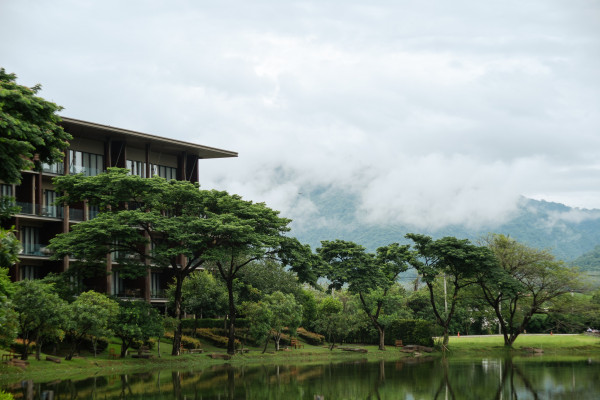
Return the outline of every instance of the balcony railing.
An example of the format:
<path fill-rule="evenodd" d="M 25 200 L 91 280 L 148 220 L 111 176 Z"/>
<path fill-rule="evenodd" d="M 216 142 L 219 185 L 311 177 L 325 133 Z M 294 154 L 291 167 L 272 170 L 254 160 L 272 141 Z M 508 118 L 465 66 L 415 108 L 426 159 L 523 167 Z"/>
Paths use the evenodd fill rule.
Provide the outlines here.
<path fill-rule="evenodd" d="M 73 208 L 69 208 L 69 216 L 70 220 L 75 221 L 83 221 L 84 219 L 84 213 L 82 209 Z"/>
<path fill-rule="evenodd" d="M 20 253 L 20 254 L 24 255 L 41 256 L 49 256 L 51 252 L 47 249 L 46 244 L 32 243 L 26 243 L 26 242 L 22 244 L 22 249 Z"/>
<path fill-rule="evenodd" d="M 151 293 L 151 298 L 154 299 L 163 299 L 167 297 L 166 294 L 166 290 L 162 289 L 160 290 L 152 290 Z"/>
<path fill-rule="evenodd" d="M 64 173 L 64 164 L 61 162 L 53 164 L 42 163 L 42 171 L 46 173 L 50 173 L 59 175 L 63 175 Z"/>
<path fill-rule="evenodd" d="M 33 215 L 46 217 L 57 218 L 62 218 L 64 215 L 63 206 L 45 206 L 43 207 L 38 204 L 35 204 L 23 202 L 16 202 L 16 205 L 21 209 L 17 214 L 28 215 Z"/>

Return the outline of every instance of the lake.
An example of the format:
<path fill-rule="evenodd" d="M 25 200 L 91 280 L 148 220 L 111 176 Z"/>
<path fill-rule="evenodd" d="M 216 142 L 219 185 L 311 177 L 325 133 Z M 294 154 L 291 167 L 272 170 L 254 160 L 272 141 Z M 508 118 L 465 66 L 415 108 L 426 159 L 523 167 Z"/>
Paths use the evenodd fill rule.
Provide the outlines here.
<path fill-rule="evenodd" d="M 341 399 L 591 399 L 600 399 L 600 363 L 585 358 L 578 361 L 539 358 L 458 360 L 424 359 L 406 359 L 396 362 L 372 362 L 360 361 L 315 365 L 216 366 L 196 371 L 175 371 L 161 370 L 135 374 L 99 376 L 78 380 L 62 380 L 40 383 L 29 380 L 3 387 L 18 399 L 149 399 L 303 399 L 318 400 Z"/>

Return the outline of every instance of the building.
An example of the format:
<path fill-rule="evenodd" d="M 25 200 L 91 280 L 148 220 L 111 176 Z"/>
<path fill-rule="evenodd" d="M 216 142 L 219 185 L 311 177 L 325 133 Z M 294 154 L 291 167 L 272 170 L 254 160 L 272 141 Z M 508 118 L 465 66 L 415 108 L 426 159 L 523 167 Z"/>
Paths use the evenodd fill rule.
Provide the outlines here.
<path fill-rule="evenodd" d="M 22 210 L 9 221 L 9 226 L 14 224 L 23 248 L 17 264 L 9 269 L 12 280 L 40 279 L 50 273 L 60 273 L 69 269 L 69 258 L 59 261 L 50 260 L 46 246 L 55 235 L 66 232 L 75 224 L 95 217 L 98 212 L 97 208 L 83 204 L 67 207 L 53 205 L 57 195 L 52 183 L 53 177 L 65 174 L 82 173 L 87 176 L 95 176 L 110 167 L 128 168 L 133 174 L 143 177 L 161 176 L 165 178 L 200 182 L 199 159 L 237 157 L 237 153 L 229 151 L 74 119 L 62 117 L 62 127 L 73 136 L 63 162 L 52 165 L 44 164 L 41 172 L 23 171 L 21 185 L 0 184 L 0 196 L 13 196 Z M 113 270 L 111 258 L 107 257 L 106 274 L 93 278 L 88 278 L 85 283 L 87 288 L 119 297 L 139 298 L 156 303 L 165 303 L 164 290 L 170 278 L 160 273 L 149 272 L 146 277 L 128 281 L 120 278 L 118 272 Z"/>

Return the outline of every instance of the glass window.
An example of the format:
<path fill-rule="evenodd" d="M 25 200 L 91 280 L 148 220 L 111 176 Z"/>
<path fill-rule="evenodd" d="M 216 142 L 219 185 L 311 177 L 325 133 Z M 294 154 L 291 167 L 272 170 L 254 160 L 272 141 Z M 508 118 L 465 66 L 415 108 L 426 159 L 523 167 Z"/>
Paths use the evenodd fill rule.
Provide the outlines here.
<path fill-rule="evenodd" d="M 42 255 L 40 250 L 41 246 L 39 242 L 40 233 L 40 229 L 36 227 L 24 226 L 20 228 L 21 237 L 21 241 L 24 254 L 31 255 Z"/>
<path fill-rule="evenodd" d="M 24 280 L 32 280 L 39 279 L 43 278 L 41 268 L 38 266 L 36 266 L 25 265 L 20 267 L 21 275 L 21 279 Z"/>
<path fill-rule="evenodd" d="M 143 178 L 146 178 L 146 163 L 144 162 L 132 160 L 127 160 L 126 163 L 126 168 L 130 170 L 131 175 L 135 175 L 139 176 Z"/>
<path fill-rule="evenodd" d="M 175 179 L 177 179 L 177 168 L 169 167 L 160 165 L 152 164 L 151 166 L 152 172 L 152 176 L 159 176 L 168 180 Z"/>
<path fill-rule="evenodd" d="M 73 174 L 83 173 L 86 176 L 95 176 L 99 174 L 103 171 L 103 167 L 104 159 L 103 155 L 70 150 L 70 172 Z"/>

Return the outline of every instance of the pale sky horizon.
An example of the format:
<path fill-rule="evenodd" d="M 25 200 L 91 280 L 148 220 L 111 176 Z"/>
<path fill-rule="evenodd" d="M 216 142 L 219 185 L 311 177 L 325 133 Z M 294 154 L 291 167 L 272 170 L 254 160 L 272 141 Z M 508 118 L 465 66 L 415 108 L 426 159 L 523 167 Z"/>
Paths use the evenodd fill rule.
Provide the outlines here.
<path fill-rule="evenodd" d="M 0 67 L 17 74 L 19 84 L 44 86 L 40 95 L 63 106 L 65 116 L 236 151 L 240 158 L 200 162 L 202 187 L 227 190 L 255 201 L 263 201 L 292 219 L 315 218 L 320 214 L 309 198 L 298 194 L 317 186 L 347 191 L 359 197 L 359 212 L 366 221 L 434 225 L 500 223 L 514 211 L 520 196 L 562 203 L 575 208 L 600 208 L 600 2 L 592 0 L 468 1 L 312 1 L 175 1 L 7 0 L 0 2 L 1 18 Z"/>

